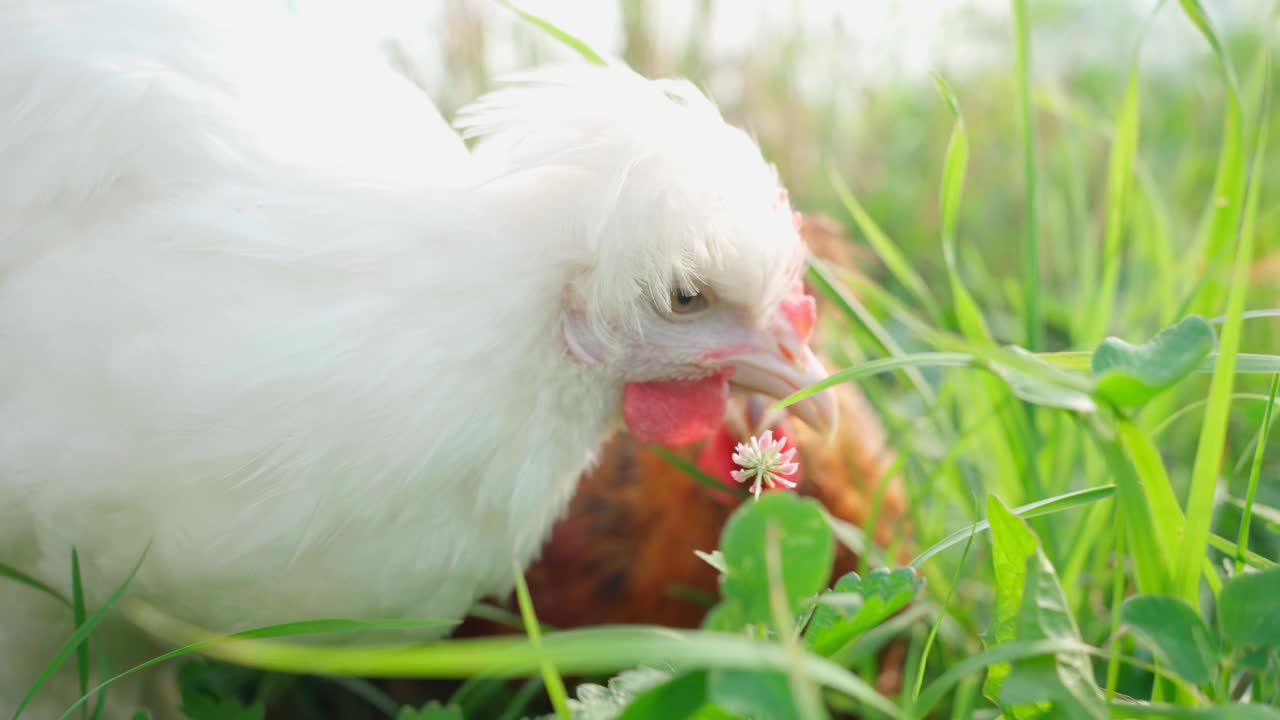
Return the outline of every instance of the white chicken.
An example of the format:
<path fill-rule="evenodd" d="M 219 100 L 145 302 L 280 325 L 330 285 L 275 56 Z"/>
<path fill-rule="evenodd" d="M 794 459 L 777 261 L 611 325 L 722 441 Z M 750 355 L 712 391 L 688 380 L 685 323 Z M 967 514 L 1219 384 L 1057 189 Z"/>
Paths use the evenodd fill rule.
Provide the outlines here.
<path fill-rule="evenodd" d="M 71 547 L 79 548 L 92 603 L 111 591 L 151 543 L 130 593 L 187 622 L 222 632 L 309 618 L 460 618 L 476 599 L 511 587 L 513 561 L 530 562 L 601 442 L 624 424 L 641 440 L 680 444 L 719 426 L 730 386 L 779 397 L 827 374 L 807 345 L 814 305 L 799 287 L 804 252 L 778 179 L 748 135 L 726 123 L 709 100 L 684 81 L 648 81 L 623 68 L 567 67 L 523 75 L 460 113 L 457 125 L 478 143 L 469 154 L 424 95 L 377 56 L 259 2 L 210 3 L 203 0 L 6 0 L 0 17 L 0 561 L 65 588 Z M 0 714 L 6 717 L 69 630 L 70 614 L 23 585 L 0 584 Z M 66 676 L 45 691 L 31 717 L 56 716 L 75 695 Z M 793 408 L 815 428 L 831 424 L 834 404 L 822 393 Z"/>

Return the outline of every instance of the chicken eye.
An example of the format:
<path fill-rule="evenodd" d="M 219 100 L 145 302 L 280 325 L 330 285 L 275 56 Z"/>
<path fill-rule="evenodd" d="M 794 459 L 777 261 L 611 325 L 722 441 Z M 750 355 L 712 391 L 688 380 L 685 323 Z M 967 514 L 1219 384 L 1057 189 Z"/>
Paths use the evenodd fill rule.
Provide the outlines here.
<path fill-rule="evenodd" d="M 709 303 L 705 294 L 697 292 L 690 294 L 678 289 L 672 292 L 670 306 L 672 312 L 676 314 L 691 314 L 702 310 L 706 308 Z"/>

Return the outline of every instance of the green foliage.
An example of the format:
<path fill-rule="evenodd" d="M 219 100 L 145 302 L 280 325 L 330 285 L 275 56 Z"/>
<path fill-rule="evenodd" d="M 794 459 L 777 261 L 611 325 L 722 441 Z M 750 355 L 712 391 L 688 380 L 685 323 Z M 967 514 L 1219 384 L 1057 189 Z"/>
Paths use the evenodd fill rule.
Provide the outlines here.
<path fill-rule="evenodd" d="M 789 609 L 794 612 L 803 601 L 815 595 L 826 586 L 834 559 L 834 540 L 816 500 L 799 499 L 788 493 L 769 492 L 763 495 L 758 502 L 748 503 L 728 521 L 723 532 L 721 547 L 727 569 L 722 588 L 725 595 L 743 609 L 746 621 L 761 624 L 770 622 L 769 581 L 765 563 L 765 547 L 766 527 L 773 523 L 779 530 L 782 565 L 782 589 Z"/>
<path fill-rule="evenodd" d="M 1121 614 L 1122 620 L 1141 642 L 1150 649 L 1158 660 L 1187 681 L 1199 685 L 1206 684 L 1214 678 L 1220 651 L 1216 640 L 1195 609 L 1180 599 L 1172 596 L 1142 595 L 1125 600 Z"/>
<path fill-rule="evenodd" d="M 804 632 L 805 643 L 817 653 L 829 656 L 862 633 L 882 623 L 895 613 L 905 608 L 925 581 L 909 568 L 877 568 L 864 579 L 852 572 L 840 578 L 830 590 L 817 597 L 817 607 Z"/>
<path fill-rule="evenodd" d="M 938 90 L 956 120 L 946 151 L 940 191 L 940 212 L 942 220 L 942 247 L 952 292 L 958 327 L 965 336 L 972 340 L 989 342 L 992 336 L 976 303 L 959 274 L 955 245 L 956 226 L 969 154 L 968 136 L 954 93 L 940 77 L 934 77 Z"/>
<path fill-rule="evenodd" d="M 701 625 L 701 629 L 716 631 L 733 632 L 743 629 L 747 624 L 746 614 L 741 604 L 732 599 L 725 599 L 711 608 L 704 617 Z"/>
<path fill-rule="evenodd" d="M 1159 718 L 1163 720 L 1280 720 L 1280 710 L 1270 707 L 1255 704 L 1228 703 L 1209 707 L 1193 707 L 1162 704 L 1151 704 L 1139 706 L 1135 704 L 1126 704 L 1118 706 L 1117 717 L 1149 718 Z"/>
<path fill-rule="evenodd" d="M 1117 407 L 1130 408 L 1143 404 L 1160 392 L 1171 388 L 1194 372 L 1213 348 L 1215 338 L 1212 328 L 1199 316 L 1191 316 L 1159 333 L 1145 344 L 1133 345 L 1117 338 L 1108 338 L 1092 354 L 1091 367 L 1097 383 L 1095 393 Z"/>
<path fill-rule="evenodd" d="M 227 697 L 201 696 L 184 700 L 181 709 L 188 720 L 263 720 L 265 710 L 262 706 L 257 704 L 245 706 L 233 698 Z"/>
<path fill-rule="evenodd" d="M 1227 107 L 1225 133 L 1204 244 L 1204 263 L 1209 267 L 1223 266 L 1227 272 L 1210 272 L 1199 296 L 1207 304 L 1216 301 L 1218 283 L 1226 281 L 1226 313 L 1188 491 L 1185 529 L 1175 566 L 1175 590 L 1188 601 L 1197 604 L 1202 560 L 1210 533 L 1221 452 L 1225 446 L 1236 360 L 1243 334 L 1243 317 L 1255 242 L 1255 224 L 1267 143 L 1267 123 L 1258 124 L 1251 161 L 1241 137 L 1244 133 L 1235 75 L 1230 59 L 1223 53 L 1221 43 L 1197 0 L 1182 0 L 1183 7 L 1214 49 L 1220 63 L 1227 90 Z M 1247 166 L 1255 169 L 1246 184 Z M 1263 68 L 1269 72 L 1269 61 Z"/>
<path fill-rule="evenodd" d="M 1008 367 L 1002 363 L 994 362 L 990 365 L 991 370 L 1003 379 L 1014 396 L 1032 405 L 1082 412 L 1091 412 L 1096 409 L 1096 404 L 1089 394 L 1070 383 L 1061 381 L 1064 374 L 1038 357 L 1020 347 L 1009 347 L 1007 351 L 1027 362 L 1021 370 Z M 1038 371 L 1034 373 L 1025 371 L 1028 366 Z"/>
<path fill-rule="evenodd" d="M 437 701 L 431 701 L 417 709 L 403 708 L 397 713 L 395 720 L 465 720 L 462 709 L 455 705 L 443 705 Z"/>
<path fill-rule="evenodd" d="M 645 720 L 658 717 L 692 717 L 708 704 L 707 674 L 704 670 L 681 674 L 655 687 L 637 695 L 627 705 L 619 716 L 619 720 Z"/>
<path fill-rule="evenodd" d="M 1236 576 L 1223 587 L 1218 606 L 1218 620 L 1224 639 L 1236 648 L 1258 647 L 1273 650 L 1280 650 L 1280 567 L 1263 571 Z"/>
<path fill-rule="evenodd" d="M 265 707 L 259 702 L 245 703 L 240 699 L 252 681 L 252 676 L 245 669 L 213 663 L 197 661 L 184 665 L 179 672 L 179 686 L 181 697 L 180 710 L 188 720 L 265 720 Z"/>
<path fill-rule="evenodd" d="M 787 675 L 779 672 L 757 672 L 732 669 L 717 669 L 710 672 L 708 680 L 708 695 L 718 708 L 734 716 L 745 717 L 776 718 L 780 720 L 801 720 L 796 709 Z"/>
<path fill-rule="evenodd" d="M 993 562 L 996 574 L 996 615 L 987 634 L 987 647 L 994 648 L 1006 642 L 1047 640 L 1080 641 L 1080 635 L 1053 567 L 1045 555 L 1035 534 L 1025 522 L 1012 513 L 992 495 L 988 503 L 988 519 L 991 525 Z M 1056 717 L 1079 718 L 1107 718 L 1099 688 L 1094 684 L 1088 657 L 1075 653 L 1063 653 L 1057 656 L 1027 658 L 1015 663 L 999 663 L 989 669 L 983 692 L 1010 716 L 1017 718 L 1038 718 L 1051 713 Z"/>

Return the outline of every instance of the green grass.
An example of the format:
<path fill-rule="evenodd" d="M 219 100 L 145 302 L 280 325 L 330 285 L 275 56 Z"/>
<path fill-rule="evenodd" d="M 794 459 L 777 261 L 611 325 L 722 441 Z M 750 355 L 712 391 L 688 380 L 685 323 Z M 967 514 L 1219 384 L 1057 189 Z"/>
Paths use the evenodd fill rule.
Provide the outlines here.
<path fill-rule="evenodd" d="M 806 543 L 857 542 L 867 558 L 894 557 L 866 536 L 830 531 L 815 507 L 782 499 L 743 504 L 734 525 L 768 528 L 755 543 L 726 535 L 720 559 L 731 576 L 702 630 L 626 627 L 536 631 L 535 597 L 520 596 L 528 637 L 453 640 L 415 647 L 321 648 L 290 643 L 291 636 L 417 625 L 336 620 L 285 625 L 218 639 L 139 605 L 86 607 L 76 571 L 70 599 L 35 577 L 0 565 L 0 576 L 58 598 L 77 626 L 31 693 L 60 665 L 73 666 L 87 697 L 63 716 L 94 715 L 103 692 L 139 667 L 92 679 L 95 630 L 109 613 L 121 613 L 180 648 L 163 657 L 209 656 L 185 681 L 225 688 L 221 713 L 191 720 L 259 717 L 264 696 L 304 718 L 320 718 L 316 698 L 345 698 L 348 718 L 476 718 L 583 713 L 591 698 L 607 695 L 635 703 L 622 717 L 838 717 L 853 713 L 875 718 L 1033 716 L 1036 702 L 1055 702 L 1053 717 L 1280 718 L 1279 593 L 1267 589 L 1280 572 L 1280 463 L 1270 445 L 1280 368 L 1280 272 L 1280 220 L 1280 158 L 1269 139 L 1276 127 L 1270 20 L 1225 37 L 1195 0 L 1163 4 L 1152 13 L 1176 14 L 1204 40 L 1179 72 L 1152 73 L 1141 64 L 1146 23 L 1133 29 L 1124 52 L 1045 82 L 1034 73 L 1035 39 L 1055 30 L 1044 5 L 1013 0 L 1005 68 L 937 77 L 935 86 L 879 86 L 860 93 L 856 110 L 838 98 L 798 100 L 778 71 L 804 39 L 761 49 L 761 64 L 741 69 L 751 90 L 729 117 L 764 128 L 804 127 L 811 134 L 759 133 L 801 210 L 827 212 L 881 259 L 883 270 L 848 288 L 820 261 L 811 265 L 809 279 L 831 300 L 824 348 L 840 367 L 827 383 L 857 382 L 883 418 L 908 491 L 915 559 L 896 574 L 861 573 L 830 592 Z M 368 676 L 465 680 L 435 695 L 436 707 L 401 709 L 372 685 L 332 679 Z M 883 644 L 896 637 L 908 647 L 903 692 L 882 696 L 873 685 Z M 542 20 L 528 17 L 530 38 L 549 32 L 595 62 L 595 51 Z M 1145 624 L 1140 608 L 1174 602 L 1179 622 Z M 712 73 L 700 53 L 680 52 L 680 65 L 698 81 Z M 1150 340 L 1166 327 L 1186 343 Z M 624 673 L 641 666 L 659 669 L 656 677 Z M 888 611 L 906 596 L 912 605 L 898 615 Z M 1133 365 L 1099 364 L 1117 353 Z"/>
<path fill-rule="evenodd" d="M 1040 275 L 1040 249 L 1038 213 L 1038 172 L 1036 158 L 1036 124 L 1031 104 L 1029 33 L 1025 0 L 1012 0 L 1014 58 L 1014 76 L 1015 80 L 1023 165 L 1024 230 L 1022 250 L 1022 282 L 1025 347 L 1037 351 L 1043 344 L 1042 307 L 1041 296 L 1043 291 Z"/>

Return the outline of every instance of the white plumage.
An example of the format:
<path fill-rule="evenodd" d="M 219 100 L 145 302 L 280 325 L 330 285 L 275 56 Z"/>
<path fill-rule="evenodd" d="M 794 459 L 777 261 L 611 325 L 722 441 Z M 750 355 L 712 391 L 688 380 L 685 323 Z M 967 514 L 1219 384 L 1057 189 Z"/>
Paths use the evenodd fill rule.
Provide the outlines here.
<path fill-rule="evenodd" d="M 794 292 L 803 251 L 776 178 L 747 135 L 725 124 L 709 101 L 686 83 L 647 81 L 623 69 L 563 68 L 524 76 L 463 112 L 458 125 L 480 143 L 470 154 L 426 97 L 378 56 L 256 2 L 211 3 L 194 0 L 7 0 L 0 9 L 0 558 L 57 585 L 66 582 L 70 546 L 80 548 L 90 589 L 98 599 L 122 579 L 149 541 L 152 549 L 130 592 L 182 619 L 220 632 L 314 617 L 458 618 L 476 598 L 510 588 L 512 559 L 529 562 L 599 444 L 626 419 L 642 437 L 682 442 L 697 434 L 703 405 L 727 382 L 778 395 L 820 378 L 823 370 L 806 347 L 805 300 Z M 7 713 L 61 638 L 49 607 L 28 588 L 0 587 L 0 713 Z M 822 396 L 798 408 L 813 421 L 830 413 Z"/>

